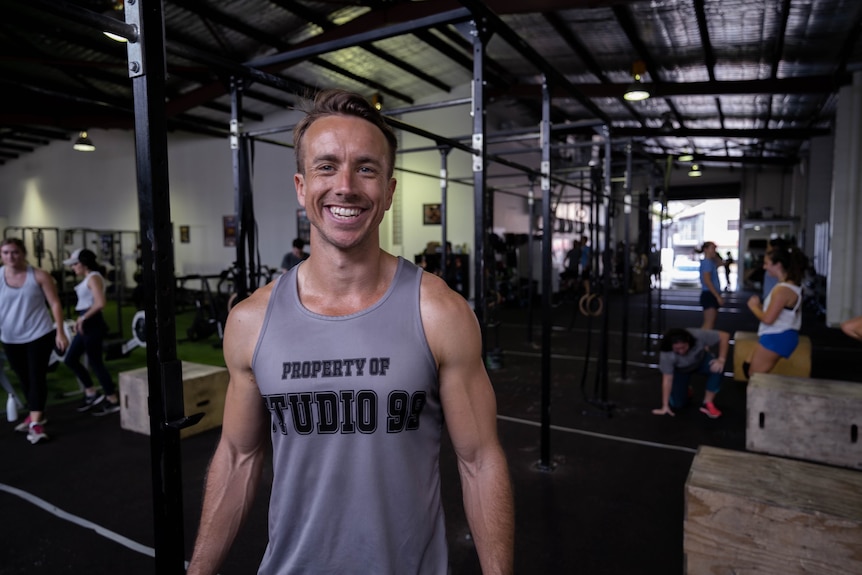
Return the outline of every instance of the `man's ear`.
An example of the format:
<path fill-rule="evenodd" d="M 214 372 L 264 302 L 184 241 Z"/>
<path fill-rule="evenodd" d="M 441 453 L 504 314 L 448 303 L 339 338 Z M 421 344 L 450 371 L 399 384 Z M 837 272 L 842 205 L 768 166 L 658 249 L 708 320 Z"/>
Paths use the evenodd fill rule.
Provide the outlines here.
<path fill-rule="evenodd" d="M 388 211 L 391 207 L 396 189 L 397 181 L 395 178 L 390 178 L 387 187 L 387 193 L 388 197 L 386 203 L 386 210 Z"/>
<path fill-rule="evenodd" d="M 302 207 L 305 207 L 304 175 L 297 173 L 294 176 L 294 183 L 296 191 L 298 204 Z"/>

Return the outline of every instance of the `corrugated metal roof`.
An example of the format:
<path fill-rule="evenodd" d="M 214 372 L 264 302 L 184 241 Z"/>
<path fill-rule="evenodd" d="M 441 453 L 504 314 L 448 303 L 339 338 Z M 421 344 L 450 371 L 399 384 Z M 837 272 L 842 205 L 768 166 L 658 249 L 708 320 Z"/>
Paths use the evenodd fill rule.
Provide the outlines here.
<path fill-rule="evenodd" d="M 664 155 L 693 150 L 714 160 L 746 154 L 754 161 L 794 163 L 810 137 L 826 133 L 832 126 L 837 90 L 862 68 L 862 2 L 855 0 L 596 0 L 580 3 L 558 0 L 464 2 L 477 10 L 473 18 L 481 22 L 485 8 L 574 87 L 576 94 L 554 85 L 552 112 L 554 124 L 592 119 L 597 109 L 610 122 L 611 133 L 631 137 L 645 152 Z M 230 113 L 225 85 L 234 65 L 324 41 L 340 41 L 338 49 L 266 70 L 294 82 L 293 93 L 252 81 L 245 95 L 245 110 L 253 120 L 284 108 L 309 89 L 342 86 L 369 95 L 380 92 L 389 108 L 398 108 L 429 97 L 447 98 L 450 89 L 472 80 L 472 50 L 466 24 L 433 26 L 358 45 L 353 36 L 463 7 L 457 0 L 414 1 L 400 0 L 343 3 L 275 0 L 165 0 L 163 4 L 167 39 L 169 104 L 184 115 L 179 128 L 224 136 Z M 71 137 L 77 130 L 98 127 L 130 129 L 132 105 L 125 50 L 75 18 L 60 13 L 59 4 L 99 12 L 111 8 L 112 0 L 4 0 L 5 16 L 0 28 L 2 81 L 8 104 L 0 124 L 0 145 L 26 135 L 28 127 L 54 126 L 58 137 Z M 505 120 L 490 125 L 535 126 L 539 118 L 541 73 L 520 47 L 510 45 L 496 29 L 485 46 L 488 59 L 485 71 L 491 118 L 498 112 Z M 626 102 L 621 98 L 636 62 L 643 62 L 643 82 L 654 96 L 644 102 Z M 14 153 L 0 156 L 0 161 L 14 161 Z M 209 98 L 202 104 L 196 96 L 205 92 Z"/>

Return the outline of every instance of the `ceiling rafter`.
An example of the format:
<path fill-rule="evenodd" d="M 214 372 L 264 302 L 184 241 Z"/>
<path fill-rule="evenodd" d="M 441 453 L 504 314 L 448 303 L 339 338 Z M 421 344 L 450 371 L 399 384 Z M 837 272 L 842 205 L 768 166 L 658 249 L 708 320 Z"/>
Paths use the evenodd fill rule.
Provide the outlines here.
<path fill-rule="evenodd" d="M 358 45 L 369 53 L 391 64 L 425 82 L 446 92 L 450 92 L 452 87 L 409 63 L 377 47 L 371 43 Z M 330 21 L 326 16 L 308 8 L 295 1 L 281 0 L 270 0 L 275 4 L 279 6 L 286 11 L 295 14 L 308 21 L 318 26 L 324 31 L 333 30 L 339 26 Z"/>
<path fill-rule="evenodd" d="M 602 85 L 610 85 L 611 82 L 602 70 L 588 49 L 576 37 L 564 23 L 557 13 L 546 13 L 542 14 L 546 20 L 581 60 L 590 72 L 597 77 Z M 627 101 L 622 98 L 623 92 L 620 92 L 618 97 L 628 111 L 642 126 L 646 126 L 643 116 Z"/>
<path fill-rule="evenodd" d="M 469 21 L 488 27 L 484 69 L 490 125 L 503 130 L 537 125 L 540 83 L 546 79 L 552 90 L 551 124 L 601 120 L 616 138 L 624 130 L 643 130 L 634 143 L 639 149 L 673 155 L 692 150 L 735 158 L 743 144 L 748 155 L 793 160 L 808 143 L 783 130 L 764 130 L 775 126 L 815 129 L 808 134 L 826 134 L 834 126 L 838 92 L 862 66 L 862 4 L 843 0 L 806 0 L 804 7 L 789 0 L 761 0 L 764 28 L 750 27 L 750 5 L 720 0 L 673 1 L 651 9 L 653 0 L 471 0 L 352 0 L 348 2 L 291 2 L 287 0 L 168 0 L 165 15 L 168 113 L 175 128 L 223 137 L 229 116 L 227 99 L 233 79 L 242 78 L 244 118 L 260 122 L 322 88 L 336 86 L 389 95 L 382 87 L 412 99 L 442 100 L 453 86 L 464 87 L 472 79 L 473 50 Z M 9 105 L 0 124 L 0 143 L 15 125 L 63 126 L 63 137 L 85 122 L 91 129 L 125 127 L 132 107 L 125 48 L 96 32 L 104 23 L 98 12 L 108 0 L 0 0 L 5 8 L 0 30 L 0 76 Z M 625 73 L 636 58 L 645 61 L 650 99 L 634 105 L 622 99 Z M 348 75 L 311 63 L 316 58 L 343 67 Z M 763 129 L 762 133 L 739 136 L 741 127 Z M 715 135 L 684 129 L 716 126 Z M 678 129 L 658 130 L 666 116 Z M 718 78 L 751 78 L 761 74 L 763 79 L 729 82 Z M 376 80 L 385 86 L 368 87 L 360 78 Z M 394 106 L 411 103 L 393 95 Z M 659 26 L 661 34 L 649 33 L 647 25 Z"/>
<path fill-rule="evenodd" d="M 173 3 L 201 16 L 214 21 L 221 25 L 235 30 L 264 45 L 271 46 L 281 51 L 287 51 L 294 48 L 291 44 L 246 24 L 235 17 L 222 12 L 198 0 L 172 0 Z M 332 63 L 320 57 L 312 57 L 308 61 L 313 64 L 345 77 L 393 97 L 409 103 L 413 102 L 412 98 L 406 94 L 395 91 L 380 83 L 352 72 L 345 68 Z"/>
<path fill-rule="evenodd" d="M 776 79 L 778 75 L 778 71 L 780 63 L 783 57 L 785 38 L 789 16 L 791 0 L 783 0 L 779 16 L 779 24 L 775 35 L 775 39 L 773 44 L 770 71 L 770 79 Z M 769 97 L 767 103 L 767 107 L 763 122 L 763 127 L 768 128 L 772 118 L 773 106 L 774 97 Z M 763 157 L 764 149 L 762 142 L 758 154 Z"/>
<path fill-rule="evenodd" d="M 739 80 L 696 82 L 663 82 L 659 84 L 645 83 L 652 95 L 664 98 L 680 96 L 743 95 L 768 94 L 823 94 L 832 92 L 852 82 L 852 76 L 848 74 L 840 75 L 825 75 L 757 80 Z M 621 98 L 628 87 L 629 83 L 603 83 L 599 84 L 579 83 L 577 88 L 590 98 Z M 511 93 L 520 97 L 538 97 L 541 91 L 536 84 L 520 84 L 509 88 Z M 566 97 L 565 91 L 558 88 L 552 88 L 552 98 Z"/>
<path fill-rule="evenodd" d="M 700 35 L 703 52 L 708 76 L 711 82 L 716 82 L 715 72 L 716 56 L 711 42 L 704 5 L 704 0 L 694 0 L 694 6 L 698 28 Z M 720 98 L 715 96 L 714 100 L 721 128 L 725 128 L 725 119 Z"/>
<path fill-rule="evenodd" d="M 661 84 L 662 80 L 658 67 L 649 49 L 641 39 L 629 7 L 624 5 L 613 5 L 612 10 L 621 28 L 637 53 L 639 59 L 644 62 L 653 84 Z M 673 116 L 676 120 L 680 128 L 685 128 L 685 119 L 672 100 L 664 97 L 665 103 Z M 693 151 L 696 147 L 694 142 L 689 142 Z"/>

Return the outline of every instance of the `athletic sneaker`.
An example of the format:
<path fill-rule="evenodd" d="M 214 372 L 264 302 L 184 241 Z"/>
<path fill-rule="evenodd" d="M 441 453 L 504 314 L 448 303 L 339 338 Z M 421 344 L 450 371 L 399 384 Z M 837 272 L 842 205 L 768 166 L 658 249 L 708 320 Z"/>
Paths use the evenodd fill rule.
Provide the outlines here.
<path fill-rule="evenodd" d="M 32 420 L 29 414 L 22 422 L 15 426 L 15 431 L 18 432 L 25 433 L 29 432 L 30 424 Z M 43 420 L 37 423 L 43 426 L 47 423 L 47 420 Z"/>
<path fill-rule="evenodd" d="M 115 403 L 110 401 L 106 399 L 93 411 L 93 415 L 98 416 L 104 416 L 115 413 L 120 411 L 120 407 L 119 402 Z"/>
<path fill-rule="evenodd" d="M 42 441 L 45 441 L 49 439 L 48 435 L 45 433 L 44 428 L 41 424 L 35 423 L 29 426 L 27 438 L 31 444 L 36 444 Z"/>
<path fill-rule="evenodd" d="M 709 418 L 715 419 L 721 416 L 722 412 L 716 408 L 712 402 L 704 402 L 700 408 L 700 412 L 705 413 Z"/>
<path fill-rule="evenodd" d="M 99 404 L 106 398 L 102 393 L 98 393 L 92 396 L 85 395 L 83 399 L 81 404 L 76 408 L 78 412 L 85 412 Z"/>

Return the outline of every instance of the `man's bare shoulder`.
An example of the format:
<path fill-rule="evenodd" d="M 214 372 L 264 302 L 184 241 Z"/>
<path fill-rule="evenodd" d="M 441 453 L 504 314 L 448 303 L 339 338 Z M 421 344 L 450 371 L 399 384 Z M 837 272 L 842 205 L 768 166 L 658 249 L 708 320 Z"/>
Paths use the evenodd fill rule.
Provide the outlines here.
<path fill-rule="evenodd" d="M 263 320 L 275 282 L 272 282 L 256 290 L 245 299 L 237 303 L 232 307 L 227 320 L 227 328 L 238 329 L 243 329 L 259 327 Z"/>
<path fill-rule="evenodd" d="M 423 315 L 427 312 L 426 311 L 459 313 L 468 312 L 472 315 L 471 309 L 466 299 L 461 295 L 450 288 L 442 278 L 425 271 L 422 275 L 420 294 L 420 303 Z"/>
<path fill-rule="evenodd" d="M 442 348 L 459 347 L 464 352 L 479 336 L 478 323 L 474 312 L 465 298 L 453 290 L 438 276 L 425 272 L 422 277 L 420 293 L 420 311 L 427 338 L 433 353 L 438 357 Z"/>

